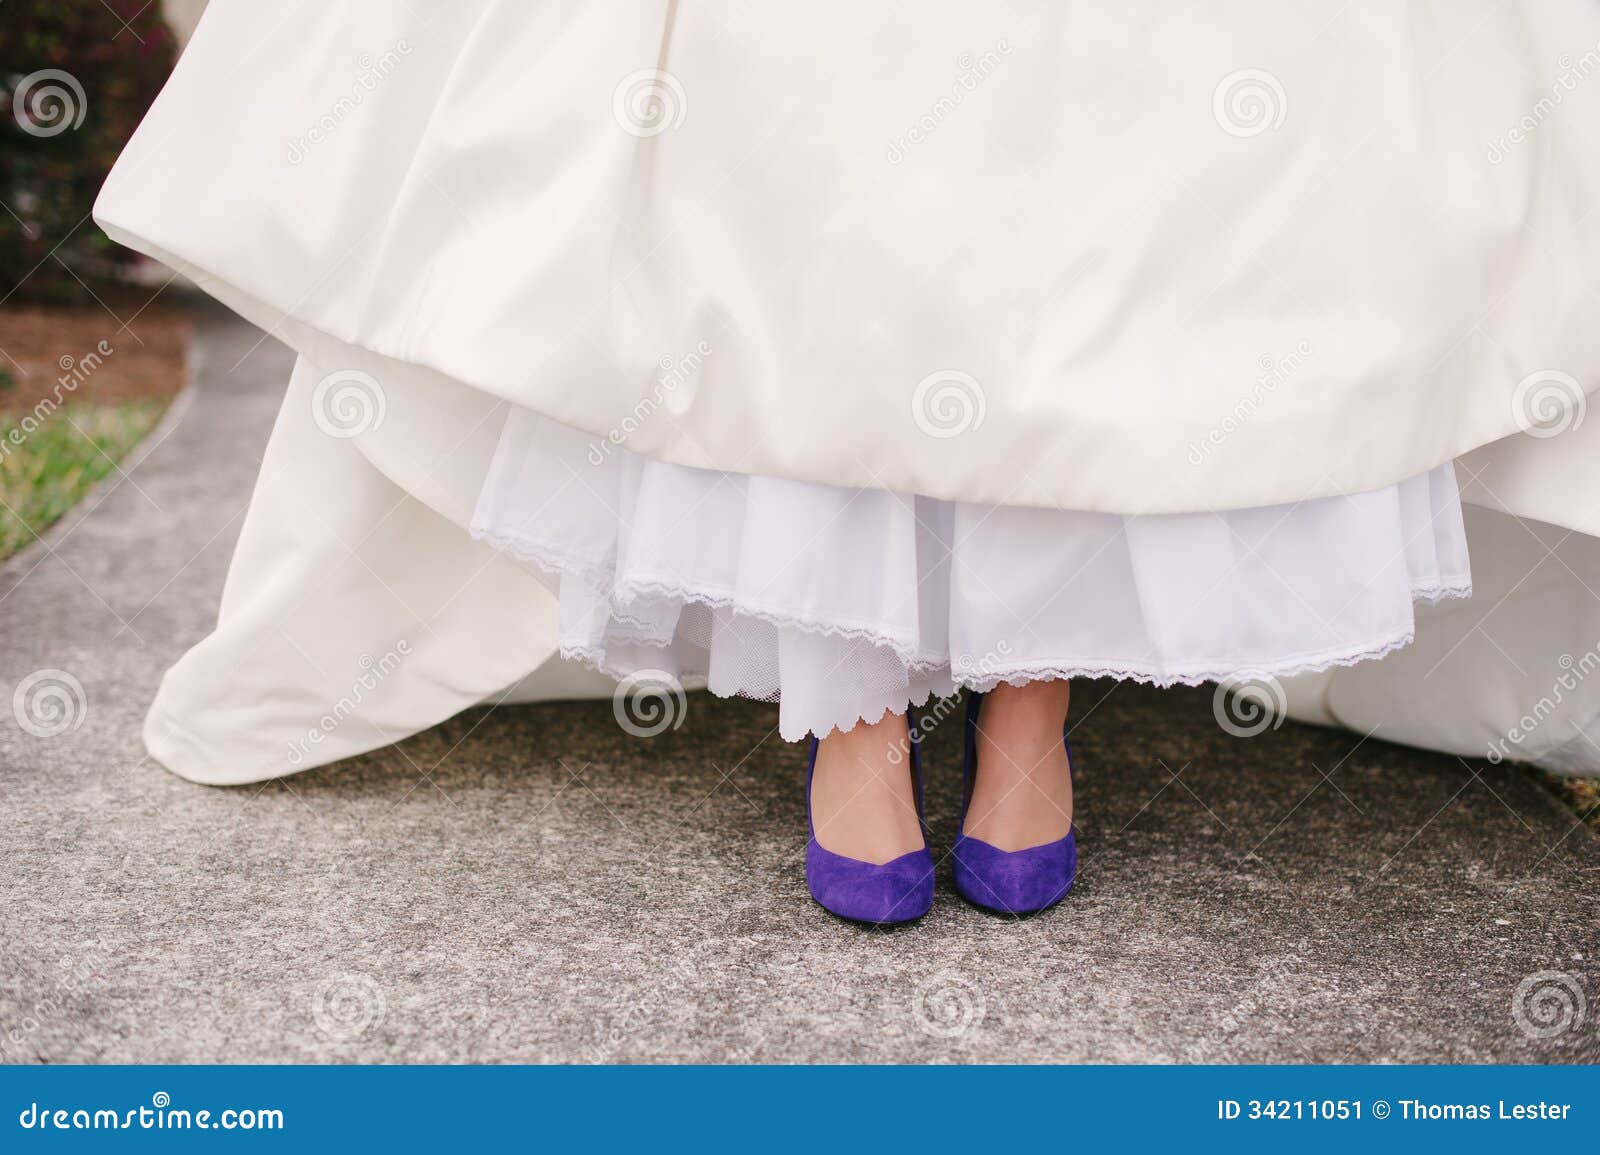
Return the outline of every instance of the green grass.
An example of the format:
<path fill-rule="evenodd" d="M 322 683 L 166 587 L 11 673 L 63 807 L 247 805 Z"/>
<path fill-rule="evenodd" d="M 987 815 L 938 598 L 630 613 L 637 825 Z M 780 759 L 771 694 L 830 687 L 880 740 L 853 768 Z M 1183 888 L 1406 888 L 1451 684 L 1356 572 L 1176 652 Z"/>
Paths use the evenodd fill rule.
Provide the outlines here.
<path fill-rule="evenodd" d="M 30 432 L 21 432 L 18 415 L 0 412 L 0 560 L 26 545 L 71 508 L 93 486 L 114 471 L 114 465 L 153 428 L 168 404 L 164 399 L 73 405 L 58 411 Z"/>

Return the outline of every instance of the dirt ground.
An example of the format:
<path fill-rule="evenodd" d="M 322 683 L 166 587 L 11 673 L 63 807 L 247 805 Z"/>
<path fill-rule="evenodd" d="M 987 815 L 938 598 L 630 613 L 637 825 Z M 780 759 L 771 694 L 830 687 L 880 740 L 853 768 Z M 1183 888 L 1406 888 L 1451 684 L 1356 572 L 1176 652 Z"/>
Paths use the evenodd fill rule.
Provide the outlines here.
<path fill-rule="evenodd" d="M 192 327 L 179 299 L 170 292 L 129 289 L 102 298 L 103 303 L 74 308 L 0 305 L 0 412 L 25 410 L 63 386 L 70 390 L 71 402 L 88 404 L 171 398 L 185 383 L 185 363 Z"/>

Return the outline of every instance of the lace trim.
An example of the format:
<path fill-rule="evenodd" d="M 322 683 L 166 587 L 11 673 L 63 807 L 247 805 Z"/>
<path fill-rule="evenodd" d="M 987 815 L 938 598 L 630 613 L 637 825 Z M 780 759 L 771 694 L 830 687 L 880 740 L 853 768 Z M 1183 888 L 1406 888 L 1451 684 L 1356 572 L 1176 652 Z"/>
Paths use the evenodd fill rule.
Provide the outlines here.
<path fill-rule="evenodd" d="M 1127 665 L 1108 663 L 1021 663 L 985 678 L 951 678 L 950 694 L 962 689 L 986 693 L 1002 683 L 1022 685 L 1030 682 L 1080 678 L 1109 678 L 1166 688 L 1178 685 L 1193 686 L 1233 679 L 1277 680 L 1323 672 L 1335 668 L 1353 666 L 1369 660 L 1379 660 L 1413 643 L 1415 632 L 1410 630 L 1383 641 L 1311 658 L 1290 658 L 1283 663 L 1252 670 L 1241 670 L 1153 674 Z M 919 707 L 935 696 L 943 696 L 935 685 L 924 690 L 919 698 L 914 692 L 889 704 L 875 715 L 879 719 L 890 712 Z M 796 735 L 782 734 L 787 740 L 798 740 L 814 732 L 821 735 L 834 728 L 847 732 L 867 719 L 865 712 L 852 717 L 829 719 L 828 729 L 810 729 Z"/>
<path fill-rule="evenodd" d="M 508 535 L 475 521 L 468 532 L 492 547 L 557 578 L 575 577 L 610 603 L 612 620 L 628 626 L 647 627 L 648 621 L 628 615 L 626 604 L 642 598 L 682 604 L 698 604 L 755 618 L 781 628 L 792 628 L 812 635 L 867 644 L 888 649 L 911 670 L 933 670 L 946 662 L 948 656 L 921 649 L 915 641 L 889 634 L 876 625 L 816 620 L 774 607 L 765 607 L 742 601 L 727 593 L 660 578 L 632 577 L 617 583 L 611 570 L 532 537 Z M 659 647 L 670 645 L 673 640 L 635 635 L 624 640 Z"/>
<path fill-rule="evenodd" d="M 1411 593 L 1413 601 L 1433 605 L 1446 600 L 1459 598 L 1464 599 L 1470 598 L 1472 593 L 1472 583 L 1469 575 L 1455 575 L 1439 581 L 1413 585 Z"/>
<path fill-rule="evenodd" d="M 1194 671 L 1151 673 L 1127 665 L 1115 663 L 1071 663 L 1062 665 L 1022 663 L 980 679 L 956 678 L 957 685 L 980 692 L 987 692 L 1002 683 L 1023 684 L 1030 681 L 1072 678 L 1109 678 L 1166 688 L 1179 685 L 1192 686 L 1228 680 L 1277 680 L 1349 666 L 1384 657 L 1410 644 L 1415 636 L 1413 629 L 1387 639 L 1307 656 L 1295 655 L 1261 667 L 1223 670 L 1215 668 Z"/>
<path fill-rule="evenodd" d="M 632 578 L 617 584 L 608 568 L 527 536 L 512 536 L 474 522 L 472 536 L 558 579 L 574 578 L 610 603 L 611 622 L 626 627 L 615 640 L 666 651 L 678 639 L 644 632 L 651 623 L 628 615 L 625 604 L 644 597 L 677 604 L 700 604 L 817 636 L 883 648 L 894 654 L 906 668 L 907 685 L 879 703 L 868 702 L 854 715 L 816 720 L 816 724 L 799 734 L 782 733 L 789 741 L 836 729 L 847 731 L 872 717 L 926 704 L 932 698 L 964 688 L 986 693 L 1000 684 L 1078 678 L 1111 678 L 1156 686 L 1197 685 L 1229 679 L 1281 679 L 1381 659 L 1414 641 L 1414 629 L 1373 642 L 1296 654 L 1253 668 L 1195 667 L 1157 672 L 1129 661 L 1037 661 L 998 666 L 989 663 L 981 673 L 952 669 L 948 654 L 936 654 L 872 628 L 851 623 L 823 622 L 775 609 L 752 606 L 726 594 L 662 579 Z M 605 648 L 562 642 L 561 653 L 619 681 L 638 671 L 637 665 L 609 660 Z M 1412 600 L 1430 604 L 1471 595 L 1470 575 L 1449 575 L 1413 585 Z M 777 701 L 782 689 L 775 695 L 742 689 L 718 694 Z M 707 677 L 696 670 L 681 678 L 686 689 L 704 688 Z"/>
<path fill-rule="evenodd" d="M 854 713 L 821 720 L 817 725 L 795 732 L 780 727 L 780 736 L 787 741 L 799 741 L 814 733 L 821 737 L 835 730 L 848 733 L 859 724 L 882 719 L 888 715 L 923 706 L 933 698 L 952 696 L 960 687 L 955 684 L 939 685 L 930 681 L 927 685 L 914 689 L 909 686 L 885 695 Z M 638 671 L 636 667 L 609 661 L 603 650 L 577 645 L 562 645 L 562 658 L 578 661 L 606 676 L 621 681 Z M 726 693 L 708 689 L 706 674 L 686 673 L 678 679 L 685 690 L 706 690 L 721 698 L 743 697 L 758 701 L 777 702 L 780 695 L 759 693 L 744 689 Z"/>

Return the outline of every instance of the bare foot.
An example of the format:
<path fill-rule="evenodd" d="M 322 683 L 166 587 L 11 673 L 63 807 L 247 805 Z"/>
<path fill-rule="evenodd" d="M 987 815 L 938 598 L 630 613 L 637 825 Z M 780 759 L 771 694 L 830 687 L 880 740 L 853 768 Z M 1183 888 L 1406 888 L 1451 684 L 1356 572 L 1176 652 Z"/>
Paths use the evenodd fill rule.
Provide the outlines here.
<path fill-rule="evenodd" d="M 977 776 L 963 832 L 1008 852 L 1059 841 L 1071 830 L 1073 800 L 1070 770 L 1063 740 L 1063 727 L 1069 703 L 1070 685 L 1066 680 L 1032 682 L 1020 687 L 1003 684 L 985 695 L 978 721 Z"/>
<path fill-rule="evenodd" d="M 925 842 L 917 814 L 911 771 L 908 723 L 905 714 L 897 714 L 872 724 L 860 723 L 847 732 L 832 731 L 820 744 L 812 785 L 812 818 L 818 843 L 831 852 L 878 865 L 923 848 Z"/>

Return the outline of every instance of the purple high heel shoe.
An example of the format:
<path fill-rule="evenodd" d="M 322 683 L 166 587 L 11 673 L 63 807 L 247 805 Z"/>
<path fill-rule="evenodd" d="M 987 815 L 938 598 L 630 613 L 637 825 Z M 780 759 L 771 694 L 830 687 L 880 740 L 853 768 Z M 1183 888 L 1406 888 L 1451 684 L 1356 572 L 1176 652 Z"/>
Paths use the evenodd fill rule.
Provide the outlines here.
<path fill-rule="evenodd" d="M 827 851 L 817 840 L 811 813 L 811 786 L 820 742 L 813 736 L 807 772 L 806 786 L 809 838 L 806 851 L 805 868 L 807 884 L 812 897 L 827 910 L 844 919 L 878 925 L 902 924 L 920 919 L 931 909 L 934 890 L 934 862 L 927 846 L 878 865 Z M 918 743 L 913 740 L 910 744 L 910 767 L 919 821 L 926 841 L 926 827 L 923 817 L 923 796 Z"/>
<path fill-rule="evenodd" d="M 983 695 L 973 692 L 969 698 L 965 727 L 964 788 L 957 839 L 952 850 L 954 882 L 959 893 L 970 903 L 997 913 L 1014 915 L 1038 912 L 1057 904 L 1068 893 L 1074 880 L 1076 861 L 1075 837 L 1071 829 L 1062 840 L 1016 851 L 1006 851 L 964 833 L 965 818 L 972 799 L 977 773 L 977 723 Z M 1071 768 L 1071 752 L 1064 731 L 1063 740 Z"/>

